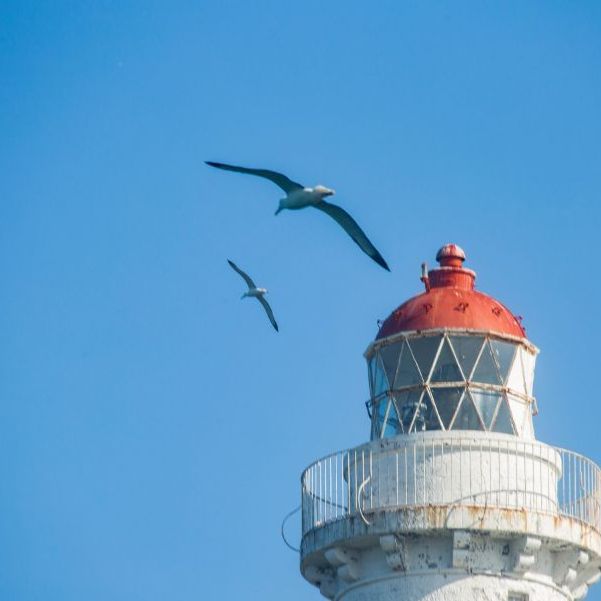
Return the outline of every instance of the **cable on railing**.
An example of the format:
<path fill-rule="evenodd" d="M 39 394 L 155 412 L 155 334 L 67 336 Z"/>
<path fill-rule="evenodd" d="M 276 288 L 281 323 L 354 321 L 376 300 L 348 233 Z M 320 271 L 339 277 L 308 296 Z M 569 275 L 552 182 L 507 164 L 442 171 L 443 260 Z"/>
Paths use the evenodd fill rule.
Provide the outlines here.
<path fill-rule="evenodd" d="M 358 508 L 360 516 L 363 522 L 368 526 L 371 524 L 366 518 L 363 512 L 362 503 L 362 496 L 364 488 L 369 482 L 371 478 L 371 475 L 368 475 L 366 479 L 363 481 L 358 490 Z"/>
<path fill-rule="evenodd" d="M 284 518 L 281 525 L 281 535 L 284 542 L 290 549 L 300 554 L 300 548 L 297 548 L 291 545 L 286 538 L 285 533 L 285 527 L 287 520 L 300 510 L 302 505 L 298 505 L 295 509 L 289 512 Z"/>

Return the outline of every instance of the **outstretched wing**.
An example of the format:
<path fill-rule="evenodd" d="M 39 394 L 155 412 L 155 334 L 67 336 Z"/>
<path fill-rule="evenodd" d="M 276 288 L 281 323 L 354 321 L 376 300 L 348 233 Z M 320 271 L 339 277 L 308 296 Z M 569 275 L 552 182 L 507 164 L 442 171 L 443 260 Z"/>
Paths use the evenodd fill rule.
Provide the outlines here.
<path fill-rule="evenodd" d="M 313 206 L 322 211 L 330 216 L 340 225 L 341 225 L 359 247 L 378 264 L 390 272 L 390 270 L 386 262 L 378 251 L 357 223 L 345 210 L 338 206 L 324 201 L 322 201 Z"/>
<path fill-rule="evenodd" d="M 256 286 L 253 280 L 242 270 L 232 261 L 228 259 L 227 261 L 232 268 L 233 269 L 244 279 L 247 284 L 249 288 L 256 288 Z"/>
<path fill-rule="evenodd" d="M 297 189 L 302 189 L 303 186 L 291 180 L 283 174 L 274 171 L 263 169 L 248 168 L 209 161 L 204 161 L 210 166 L 225 170 L 253 175 L 265 178 L 273 182 L 288 194 L 289 193 Z"/>
<path fill-rule="evenodd" d="M 280 331 L 277 324 L 272 310 L 269 304 L 262 295 L 256 298 L 263 306 L 271 323 L 276 331 Z"/>

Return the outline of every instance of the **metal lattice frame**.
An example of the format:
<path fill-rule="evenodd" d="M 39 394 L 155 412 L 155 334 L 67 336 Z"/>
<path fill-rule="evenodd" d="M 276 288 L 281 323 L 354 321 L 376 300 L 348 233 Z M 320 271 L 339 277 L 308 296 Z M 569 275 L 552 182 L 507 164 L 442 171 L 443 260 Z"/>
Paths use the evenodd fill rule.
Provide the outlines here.
<path fill-rule="evenodd" d="M 416 431 L 466 429 L 503 432 L 513 434 L 531 433 L 531 415 L 536 409 L 536 402 L 532 394 L 534 362 L 538 349 L 524 339 L 492 333 L 467 330 L 444 329 L 425 332 L 411 332 L 393 336 L 370 345 L 365 355 L 368 360 L 371 397 L 368 406 L 372 420 L 372 439 Z M 477 351 L 469 361 L 455 348 L 459 341 L 468 341 L 470 345 L 479 344 Z M 416 357 L 416 347 L 429 340 L 433 342 L 429 349 L 432 356 L 427 359 Z M 407 381 L 397 381 L 402 364 L 408 371 Z M 456 378 L 445 380 L 443 374 L 450 367 Z M 502 366 L 501 351 L 511 353 L 511 357 Z M 445 396 L 459 395 L 452 400 L 441 398 Z M 450 415 L 449 402 L 455 403 Z M 491 413 L 489 401 L 495 403 Z"/>

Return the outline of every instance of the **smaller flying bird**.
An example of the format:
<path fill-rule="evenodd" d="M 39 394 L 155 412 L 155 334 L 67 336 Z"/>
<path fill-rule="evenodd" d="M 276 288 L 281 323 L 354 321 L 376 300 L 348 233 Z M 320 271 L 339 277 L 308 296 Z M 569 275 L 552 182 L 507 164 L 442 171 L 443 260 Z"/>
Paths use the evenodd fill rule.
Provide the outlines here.
<path fill-rule="evenodd" d="M 265 310 L 270 321 L 276 331 L 279 331 L 278 326 L 271 308 L 267 301 L 265 300 L 264 296 L 268 291 L 264 288 L 258 288 L 252 279 L 232 261 L 228 259 L 229 264 L 245 281 L 248 286 L 248 291 L 241 296 L 241 300 L 247 297 L 254 297 L 259 301 Z"/>
<path fill-rule="evenodd" d="M 309 188 L 295 182 L 279 172 L 263 169 L 248 168 L 210 161 L 205 162 L 210 166 L 225 170 L 258 176 L 270 180 L 286 192 L 286 198 L 279 200 L 279 206 L 275 213 L 276 216 L 284 209 L 296 210 L 311 206 L 322 211 L 334 219 L 349 235 L 360 248 L 364 252 L 384 269 L 390 271 L 387 263 L 354 219 L 342 208 L 334 204 L 326 202 L 324 198 L 335 194 L 335 190 L 319 185 Z"/>

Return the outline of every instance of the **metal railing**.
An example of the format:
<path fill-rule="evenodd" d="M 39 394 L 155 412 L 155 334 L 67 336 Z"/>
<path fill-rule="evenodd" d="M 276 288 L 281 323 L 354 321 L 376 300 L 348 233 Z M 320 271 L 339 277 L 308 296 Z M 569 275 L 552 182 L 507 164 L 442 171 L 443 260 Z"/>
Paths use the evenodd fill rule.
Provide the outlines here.
<path fill-rule="evenodd" d="M 601 532 L 601 470 L 594 462 L 576 453 L 537 442 L 506 438 L 422 436 L 418 439 L 401 437 L 379 445 L 368 444 L 324 457 L 311 465 L 302 473 L 302 529 L 303 535 L 312 529 L 351 515 L 358 515 L 368 524 L 370 512 L 382 509 L 434 506 L 481 506 L 528 510 L 573 517 Z"/>

